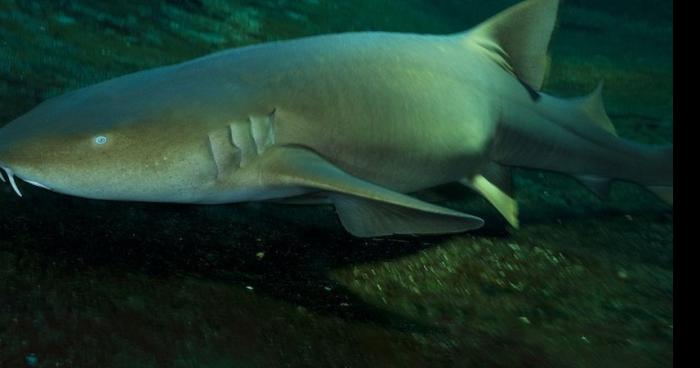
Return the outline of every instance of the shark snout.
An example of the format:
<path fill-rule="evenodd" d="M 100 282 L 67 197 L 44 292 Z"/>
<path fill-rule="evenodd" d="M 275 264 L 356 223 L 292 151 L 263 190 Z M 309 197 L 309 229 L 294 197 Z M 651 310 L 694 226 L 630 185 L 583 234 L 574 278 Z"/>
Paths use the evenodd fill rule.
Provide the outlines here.
<path fill-rule="evenodd" d="M 9 161 L 11 161 L 11 154 L 10 154 L 13 141 L 13 136 L 8 131 L 10 130 L 7 125 L 0 130 L 0 181 L 4 183 L 9 182 L 16 194 L 21 197 L 22 195 L 15 181 L 15 172 L 11 167 Z"/>
<path fill-rule="evenodd" d="M 14 160 L 15 156 L 4 150 L 0 149 L 0 182 L 9 184 L 18 196 L 22 197 L 22 194 L 17 183 L 17 179 L 20 179 L 32 185 L 45 189 L 52 190 L 50 187 L 41 183 L 35 177 L 37 175 L 30 175 L 34 170 L 26 170 L 26 165 L 22 164 L 21 160 Z"/>
<path fill-rule="evenodd" d="M 37 170 L 44 160 L 36 154 L 40 145 L 31 143 L 39 140 L 35 137 L 19 134 L 15 124 L 12 123 L 0 129 L 0 182 L 9 184 L 17 195 L 23 197 L 16 179 L 20 179 L 32 185 L 51 190 L 50 187 L 41 183 L 42 179 L 40 174 L 41 170 Z"/>
<path fill-rule="evenodd" d="M 9 182 L 16 194 L 21 197 L 22 195 L 19 189 L 15 180 L 15 172 L 9 164 L 8 159 L 11 159 L 10 154 L 10 149 L 9 149 L 12 145 L 8 139 L 7 135 L 5 133 L 7 128 L 5 127 L 1 132 L 4 134 L 0 135 L 0 156 L 0 181 L 4 183 Z"/>

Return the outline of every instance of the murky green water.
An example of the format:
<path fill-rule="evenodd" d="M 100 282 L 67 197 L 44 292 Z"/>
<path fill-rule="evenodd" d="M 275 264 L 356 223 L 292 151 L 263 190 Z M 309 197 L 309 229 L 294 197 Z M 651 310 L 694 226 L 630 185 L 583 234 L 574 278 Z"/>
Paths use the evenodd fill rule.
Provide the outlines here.
<path fill-rule="evenodd" d="M 0 188 L 0 367 L 22 367 L 28 354 L 35 353 L 41 367 L 664 367 L 673 362 L 673 213 L 650 194 L 631 184 L 615 184 L 610 200 L 603 203 L 569 177 L 519 169 L 515 177 L 522 221 L 520 230 L 512 230 L 482 198 L 452 185 L 442 189 L 452 199 L 445 205 L 486 218 L 487 227 L 474 233 L 446 236 L 357 239 L 343 231 L 332 208 L 252 204 L 221 206 L 193 206 L 92 201 L 59 195 L 20 183 L 24 198 L 17 198 L 8 184 Z M 327 0 L 53 1 L 0 0 L 0 126 L 10 121 L 50 96 L 132 71 L 180 61 L 225 48 L 321 33 L 364 30 L 442 33 L 462 31 L 515 2 L 511 1 L 405 0 Z M 563 3 L 552 47 L 552 66 L 544 91 L 561 96 L 584 95 L 604 78 L 606 107 L 621 136 L 649 143 L 672 142 L 672 1 L 572 1 Z"/>

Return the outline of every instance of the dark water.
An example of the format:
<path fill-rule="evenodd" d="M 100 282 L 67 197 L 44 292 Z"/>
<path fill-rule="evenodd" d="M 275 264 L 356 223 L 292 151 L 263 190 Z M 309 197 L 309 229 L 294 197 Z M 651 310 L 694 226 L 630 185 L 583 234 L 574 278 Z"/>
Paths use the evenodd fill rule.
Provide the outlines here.
<path fill-rule="evenodd" d="M 513 231 L 482 198 L 451 185 L 440 190 L 452 199 L 445 205 L 486 218 L 485 229 L 463 235 L 354 239 L 341 228 L 332 208 L 250 204 L 223 206 L 194 206 L 106 202 L 67 197 L 19 183 L 25 197 L 17 198 L 8 184 L 0 186 L 0 367 L 22 367 L 28 354 L 35 353 L 40 367 L 479 367 L 671 367 L 673 359 L 673 213 L 650 194 L 631 184 L 615 184 L 610 200 L 602 202 L 566 176 L 520 170 L 516 174 L 522 228 Z M 322 0 L 60 1 L 45 2 L 0 0 L 0 125 L 9 122 L 48 97 L 132 71 L 180 61 L 225 48 L 314 34 L 361 30 L 445 33 L 465 30 L 514 1 L 390 0 L 326 1 Z M 672 139 L 672 1 L 564 1 L 552 47 L 552 66 L 544 91 L 561 96 L 584 95 L 604 78 L 606 107 L 620 135 L 647 143 L 669 143 Z"/>

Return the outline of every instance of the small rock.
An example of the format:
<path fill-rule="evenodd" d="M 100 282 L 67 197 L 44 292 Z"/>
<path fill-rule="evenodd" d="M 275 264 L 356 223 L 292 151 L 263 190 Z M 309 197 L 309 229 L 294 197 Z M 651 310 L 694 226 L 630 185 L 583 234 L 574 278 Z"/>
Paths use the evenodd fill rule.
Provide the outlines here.
<path fill-rule="evenodd" d="M 519 319 L 519 320 L 525 324 L 531 324 L 530 320 L 528 318 L 524 316 L 520 316 Z"/>
<path fill-rule="evenodd" d="M 25 358 L 25 363 L 30 367 L 34 367 L 38 366 L 38 361 L 39 363 L 38 357 L 33 353 L 29 353 Z"/>
<path fill-rule="evenodd" d="M 627 279 L 629 276 L 626 270 L 622 269 L 619 269 L 617 272 L 617 276 L 622 279 Z"/>
<path fill-rule="evenodd" d="M 72 25 L 76 23 L 76 20 L 73 18 L 69 16 L 62 14 L 61 14 L 57 16 L 56 19 L 60 24 L 65 25 Z"/>

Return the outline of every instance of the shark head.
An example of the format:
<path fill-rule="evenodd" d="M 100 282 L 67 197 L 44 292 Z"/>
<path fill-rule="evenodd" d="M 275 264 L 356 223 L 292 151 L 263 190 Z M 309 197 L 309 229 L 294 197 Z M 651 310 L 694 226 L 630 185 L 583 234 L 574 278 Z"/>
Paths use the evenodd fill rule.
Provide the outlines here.
<path fill-rule="evenodd" d="M 19 178 L 30 184 L 57 192 L 88 198 L 122 200 L 157 201 L 191 201 L 192 187 L 201 186 L 200 178 L 215 175 L 210 172 L 216 168 L 200 164 L 195 166 L 192 162 L 207 151 L 206 137 L 182 134 L 176 109 L 166 113 L 158 110 L 158 101 L 135 98 L 138 91 L 127 91 L 119 88 L 122 81 L 117 80 L 79 90 L 48 100 L 0 129 L 0 165 L 17 194 L 22 195 L 14 178 Z M 127 97 L 131 97 L 128 103 L 122 100 Z"/>

